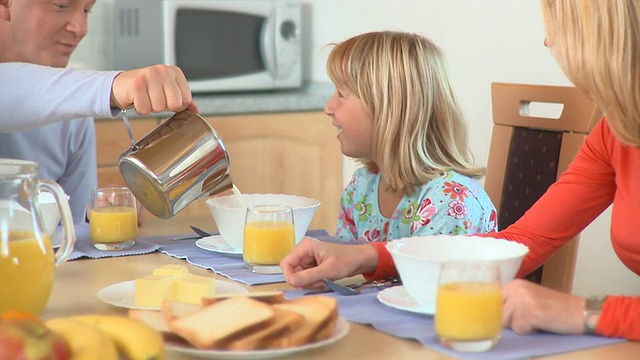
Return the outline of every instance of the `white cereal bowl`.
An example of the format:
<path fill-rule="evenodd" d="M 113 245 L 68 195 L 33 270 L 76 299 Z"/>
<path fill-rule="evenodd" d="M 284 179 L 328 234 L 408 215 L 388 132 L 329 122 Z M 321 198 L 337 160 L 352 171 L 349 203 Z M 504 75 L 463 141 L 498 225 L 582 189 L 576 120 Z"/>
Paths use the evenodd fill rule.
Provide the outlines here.
<path fill-rule="evenodd" d="M 39 192 L 37 199 L 38 205 L 45 230 L 52 240 L 52 243 L 56 244 L 60 240 L 55 239 L 57 226 L 60 220 L 60 215 L 57 204 L 53 195 L 48 192 Z M 30 212 L 25 208 L 19 206 L 15 206 L 16 204 L 3 199 L 0 202 L 0 211 L 5 211 L 11 207 L 14 213 L 12 221 L 20 228 L 26 229 L 31 228 L 32 216 Z"/>
<path fill-rule="evenodd" d="M 38 196 L 38 205 L 47 233 L 51 236 L 53 236 L 61 217 L 58 207 L 54 197 L 51 193 L 45 192 L 40 192 Z"/>
<path fill-rule="evenodd" d="M 237 250 L 242 251 L 243 247 L 244 224 L 246 212 L 246 208 L 252 205 L 287 205 L 292 207 L 294 220 L 296 244 L 300 242 L 307 231 L 315 213 L 320 205 L 320 201 L 316 199 L 293 195 L 279 194 L 243 194 L 242 197 L 246 207 L 241 206 L 239 199 L 234 195 L 214 197 L 205 200 L 208 205 L 221 236 L 226 242 Z"/>
<path fill-rule="evenodd" d="M 472 260 L 495 261 L 500 265 L 502 283 L 505 284 L 514 279 L 524 257 L 529 251 L 528 247 L 519 243 L 502 239 L 466 236 L 433 235 L 435 236 L 421 236 L 402 238 L 390 242 L 385 246 L 391 254 L 403 284 L 410 296 L 431 313 L 435 313 L 435 304 L 438 281 L 441 264 L 447 261 L 460 260 Z"/>

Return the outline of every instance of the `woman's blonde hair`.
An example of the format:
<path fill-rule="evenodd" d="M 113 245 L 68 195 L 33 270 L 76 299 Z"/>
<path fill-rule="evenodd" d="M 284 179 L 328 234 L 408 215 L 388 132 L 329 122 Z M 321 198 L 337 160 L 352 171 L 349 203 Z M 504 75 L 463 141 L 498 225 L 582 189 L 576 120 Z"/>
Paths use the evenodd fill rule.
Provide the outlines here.
<path fill-rule="evenodd" d="M 569 79 L 579 88 L 589 93 L 605 114 L 612 131 L 621 142 L 633 146 L 640 146 L 640 2 L 635 0 L 540 0 L 548 39 L 555 57 Z"/>
<path fill-rule="evenodd" d="M 361 34 L 334 45 L 327 59 L 327 74 L 337 86 L 343 86 L 359 98 L 373 119 L 373 159 L 357 159 L 371 170 L 378 169 L 389 190 L 412 194 L 417 186 L 422 185 L 450 169 L 472 177 L 482 177 L 485 168 L 474 167 L 472 157 L 468 147 L 467 128 L 459 105 L 450 84 L 443 54 L 439 48 L 423 36 L 408 33 L 386 31 Z"/>

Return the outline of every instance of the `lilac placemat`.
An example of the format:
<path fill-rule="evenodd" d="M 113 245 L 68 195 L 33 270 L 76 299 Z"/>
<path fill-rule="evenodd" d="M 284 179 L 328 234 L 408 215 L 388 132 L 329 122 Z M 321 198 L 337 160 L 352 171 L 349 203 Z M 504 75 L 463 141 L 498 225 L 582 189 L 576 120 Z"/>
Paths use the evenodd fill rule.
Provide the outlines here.
<path fill-rule="evenodd" d="M 279 274 L 260 274 L 254 273 L 248 269 L 242 258 L 234 257 L 202 249 L 195 245 L 196 240 L 171 240 L 171 237 L 156 237 L 142 240 L 158 247 L 161 252 L 167 255 L 185 260 L 193 265 L 214 271 L 215 273 L 233 280 L 249 285 L 254 285 L 278 283 L 282 283 L 285 281 L 283 275 Z M 311 236 L 320 239 L 331 239 L 326 230 L 312 230 L 307 232 L 307 236 Z"/>
<path fill-rule="evenodd" d="M 133 255 L 139 255 L 153 252 L 159 249 L 159 246 L 143 240 L 144 238 L 138 240 L 131 249 L 116 251 L 105 251 L 96 249 L 90 241 L 89 230 L 89 223 L 75 224 L 76 240 L 73 251 L 68 260 L 74 260 L 86 257 L 96 259 L 100 258 Z"/>
<path fill-rule="evenodd" d="M 416 340 L 429 348 L 453 357 L 461 359 L 486 360 L 501 360 L 522 359 L 555 354 L 614 344 L 626 340 L 584 335 L 558 335 L 546 333 L 537 333 L 525 335 L 518 335 L 508 329 L 504 329 L 502 337 L 496 347 L 486 352 L 474 353 L 457 352 L 440 345 L 436 338 L 433 317 L 392 308 L 383 304 L 376 299 L 380 290 L 370 288 L 362 289 L 362 294 L 354 296 L 344 296 L 333 293 L 325 294 L 334 297 L 338 300 L 340 315 L 349 321 L 372 326 L 378 330 L 397 337 Z M 285 291 L 285 297 L 290 299 L 302 296 L 305 290 Z"/>

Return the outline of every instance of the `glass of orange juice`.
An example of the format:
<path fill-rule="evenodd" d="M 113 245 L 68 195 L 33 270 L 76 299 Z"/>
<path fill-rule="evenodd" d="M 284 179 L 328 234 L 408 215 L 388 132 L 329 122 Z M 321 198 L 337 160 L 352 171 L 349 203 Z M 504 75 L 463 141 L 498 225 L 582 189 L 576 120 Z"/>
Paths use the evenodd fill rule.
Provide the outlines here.
<path fill-rule="evenodd" d="M 90 237 L 93 244 L 98 250 L 123 250 L 131 248 L 135 243 L 137 236 L 137 231 L 138 225 L 137 220 L 136 199 L 127 187 L 105 187 L 93 190 L 90 205 L 89 219 L 90 227 Z"/>
<path fill-rule="evenodd" d="M 502 306 L 503 302 L 500 269 L 499 264 L 493 262 L 468 260 L 446 262 L 441 265 L 436 301 L 435 322 L 435 330 L 441 344 L 457 351 L 477 352 L 489 350 L 497 344 L 502 332 Z"/>
<path fill-rule="evenodd" d="M 278 205 L 253 205 L 247 208 L 245 220 L 243 243 L 243 258 L 248 267 L 254 272 L 258 273 L 273 274 L 282 273 L 279 263 L 295 246 L 295 233 L 294 226 L 293 211 L 290 206 Z"/>

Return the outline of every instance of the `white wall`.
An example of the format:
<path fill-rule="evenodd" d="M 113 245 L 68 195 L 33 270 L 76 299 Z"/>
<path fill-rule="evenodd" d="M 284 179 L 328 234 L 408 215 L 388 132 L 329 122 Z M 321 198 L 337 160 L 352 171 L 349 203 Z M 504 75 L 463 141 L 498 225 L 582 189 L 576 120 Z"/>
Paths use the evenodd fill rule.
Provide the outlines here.
<path fill-rule="evenodd" d="M 443 49 L 448 59 L 452 80 L 469 123 L 471 148 L 479 165 L 486 165 L 492 124 L 490 90 L 490 82 L 509 82 L 560 85 L 571 85 L 543 44 L 544 32 L 538 0 L 445 0 L 301 0 L 303 7 L 303 17 L 307 24 L 304 53 L 310 61 L 303 66 L 308 80 L 329 82 L 324 70 L 326 54 L 321 48 L 328 43 L 340 41 L 362 32 L 377 30 L 399 30 L 419 33 L 430 38 Z M 612 251 L 608 239 L 609 217 L 608 213 L 588 228 L 582 238 L 573 292 L 584 295 L 595 293 L 617 293 L 640 294 L 637 278 L 622 266 Z M 111 61 L 109 7 L 112 0 L 98 0 L 90 19 L 90 31 L 72 59 L 75 65 L 94 68 L 103 68 Z M 346 160 L 343 181 L 347 182 L 354 168 L 354 163 Z"/>

